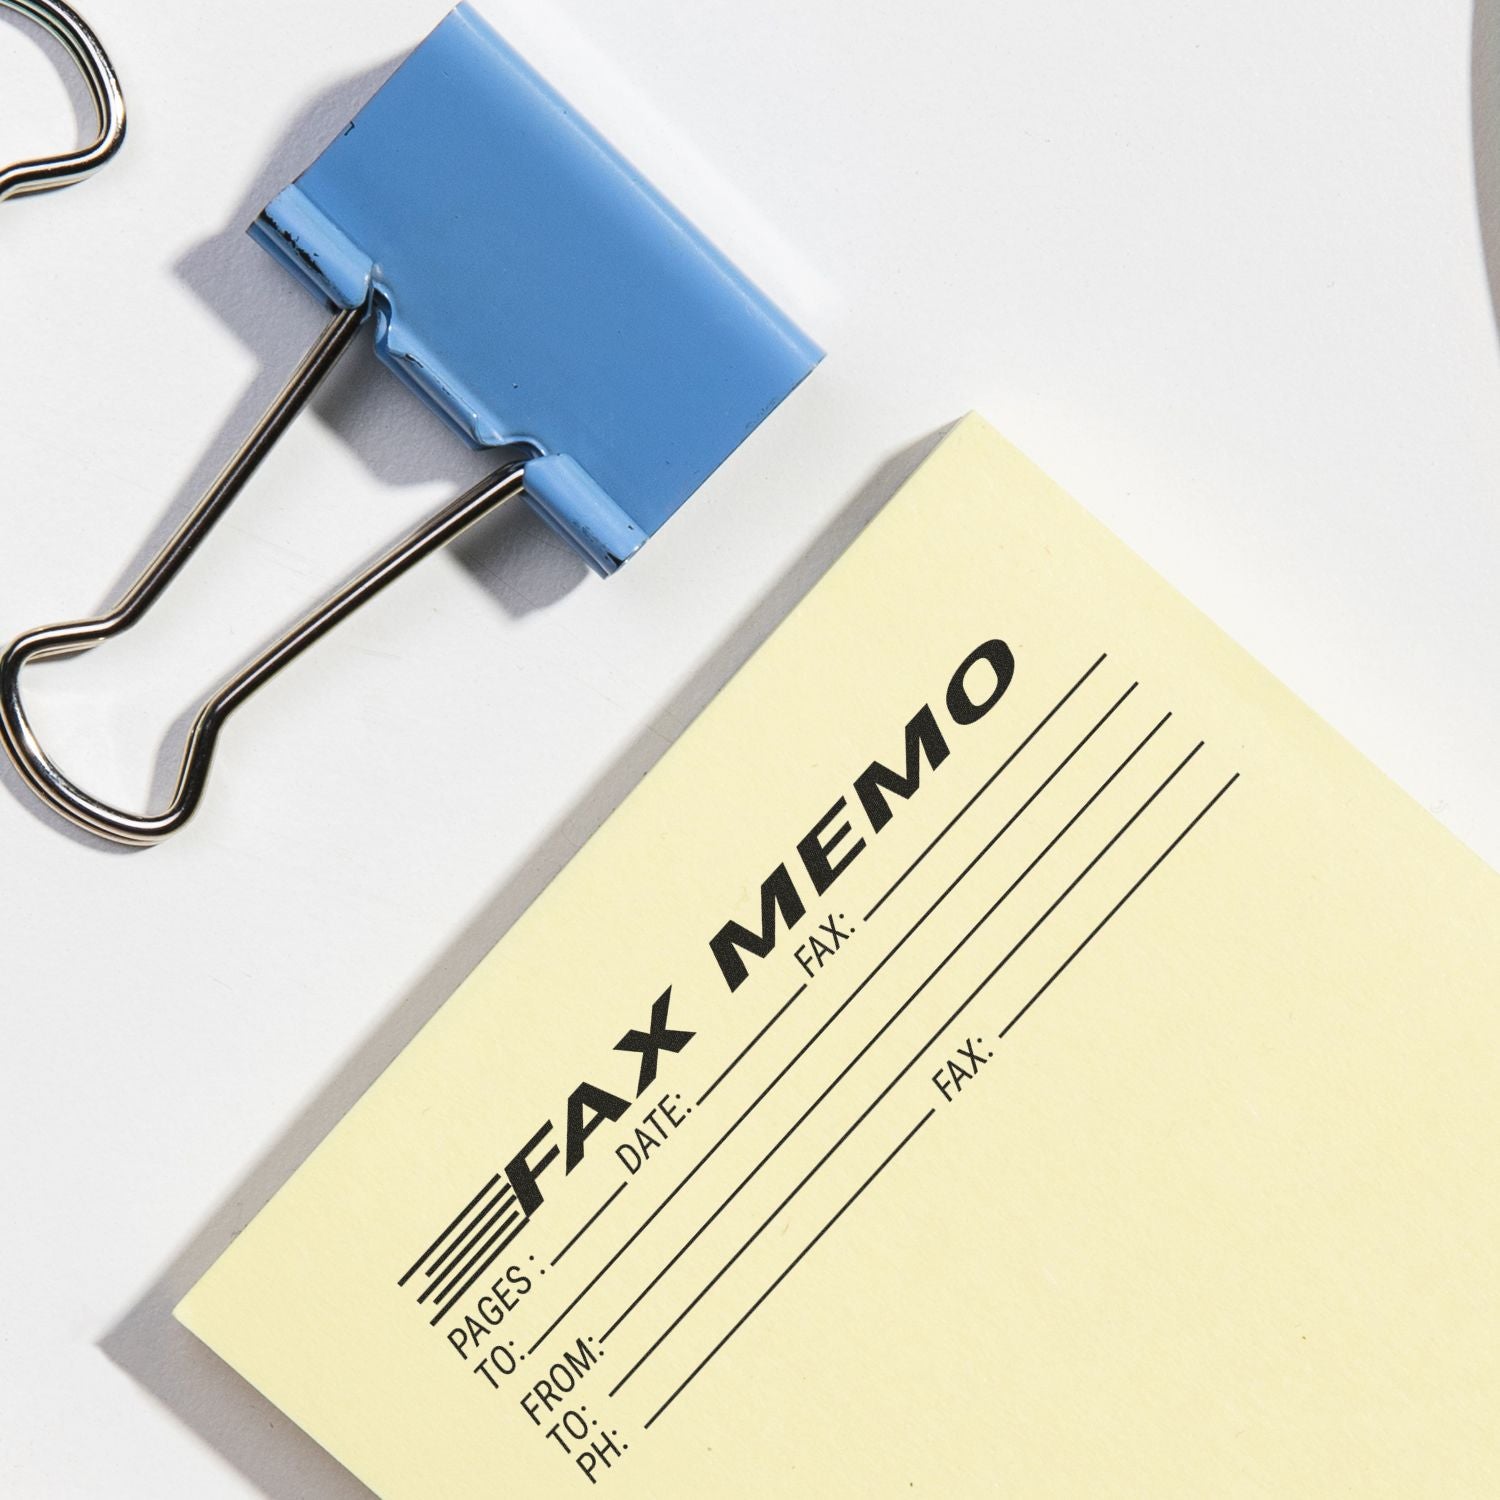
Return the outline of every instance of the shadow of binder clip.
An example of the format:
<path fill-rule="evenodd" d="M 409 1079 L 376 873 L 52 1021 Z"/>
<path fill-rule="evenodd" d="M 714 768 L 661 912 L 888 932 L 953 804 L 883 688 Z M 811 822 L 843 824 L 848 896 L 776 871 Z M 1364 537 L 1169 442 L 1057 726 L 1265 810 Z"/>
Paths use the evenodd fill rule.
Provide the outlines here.
<path fill-rule="evenodd" d="M 21 777 L 47 805 L 93 834 L 125 844 L 154 844 L 182 827 L 200 803 L 216 739 L 229 715 L 274 674 L 391 581 L 506 502 L 521 496 L 602 575 L 612 573 L 656 531 L 819 361 L 822 352 L 526 65 L 468 5 L 459 5 L 411 55 L 307 171 L 268 204 L 251 231 L 334 311 L 318 340 L 201 501 L 108 614 L 27 632 L 0 656 L 0 739 Z M 84 651 L 130 628 L 161 594 L 369 319 L 380 357 L 471 446 L 523 452 L 442 509 L 294 626 L 204 703 L 189 733 L 173 797 L 159 813 L 133 814 L 104 803 L 71 783 L 43 751 L 23 709 L 18 679 L 28 660 Z"/>
<path fill-rule="evenodd" d="M 105 50 L 84 19 L 60 0 L 0 0 L 0 9 L 8 9 L 39 24 L 66 48 L 89 87 L 96 113 L 98 130 L 95 140 L 79 150 L 25 160 L 0 169 L 0 202 L 10 197 L 63 187 L 81 181 L 107 163 L 123 144 L 126 129 L 125 104 L 119 78 Z"/>

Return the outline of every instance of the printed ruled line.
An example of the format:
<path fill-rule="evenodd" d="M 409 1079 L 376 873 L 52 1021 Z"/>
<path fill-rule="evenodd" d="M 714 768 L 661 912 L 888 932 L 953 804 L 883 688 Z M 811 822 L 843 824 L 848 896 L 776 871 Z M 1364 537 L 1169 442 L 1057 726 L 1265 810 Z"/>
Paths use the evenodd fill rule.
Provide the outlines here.
<path fill-rule="evenodd" d="M 518 1204 L 513 1202 L 507 1215 L 496 1226 L 493 1219 L 486 1226 L 486 1231 L 494 1226 L 494 1231 L 484 1243 L 474 1242 L 478 1246 L 468 1258 L 449 1270 L 442 1278 L 434 1281 L 418 1300 L 420 1304 L 430 1297 L 435 1297 L 435 1305 L 445 1302 L 452 1287 L 466 1275 L 495 1242 L 519 1218 L 524 1219 Z"/>
<path fill-rule="evenodd" d="M 740 1052 L 718 1076 L 696 1102 L 701 1105 L 705 1102 L 743 1059 L 806 990 L 808 986 L 804 982 L 772 1016 Z"/>
<path fill-rule="evenodd" d="M 435 1295 L 440 1301 L 445 1294 L 443 1287 L 454 1279 L 455 1268 L 462 1265 L 465 1270 L 470 1263 L 464 1260 L 508 1212 L 512 1217 L 520 1211 L 514 1191 L 507 1182 L 499 1195 L 488 1203 L 477 1220 L 475 1227 L 468 1231 L 445 1252 L 442 1258 L 428 1273 L 433 1280 L 417 1299 L 420 1305 Z M 505 1218 L 505 1224 L 511 1222 L 511 1218 Z M 456 1274 L 461 1276 L 464 1270 L 458 1270 Z"/>
<path fill-rule="evenodd" d="M 491 1229 L 507 1209 L 515 1207 L 517 1201 L 513 1190 L 507 1181 L 496 1196 L 489 1200 L 476 1216 L 473 1226 L 462 1233 L 433 1265 L 428 1267 L 426 1274 L 434 1282 L 418 1298 L 418 1303 L 425 1302 L 432 1295 L 436 1287 Z"/>
<path fill-rule="evenodd" d="M 509 1246 L 531 1223 L 530 1217 L 522 1219 L 521 1223 L 492 1249 L 488 1245 L 480 1253 L 490 1252 L 469 1276 L 436 1311 L 430 1321 L 430 1326 L 435 1326 L 441 1321 Z M 505 1226 L 501 1227 L 497 1234 L 503 1234 Z"/>
<path fill-rule="evenodd" d="M 549 1263 L 554 1268 L 568 1252 L 605 1211 L 625 1190 L 628 1185 L 628 1180 L 619 1184 L 615 1189 L 584 1223 Z"/>
<path fill-rule="evenodd" d="M 930 1109 L 847 1201 L 771 1285 L 741 1317 L 643 1425 L 647 1429 L 665 1412 L 738 1331 L 833 1227 L 935 1114 L 935 1109 Z"/>
<path fill-rule="evenodd" d="M 429 1259 L 458 1227 L 465 1222 L 470 1214 L 500 1181 L 498 1172 L 474 1197 L 398 1281 L 398 1287 L 404 1286 L 418 1270 L 427 1263 Z"/>
<path fill-rule="evenodd" d="M 1107 653 L 1102 653 L 1097 659 L 1000 765 L 972 795 L 949 821 L 922 850 L 864 916 L 867 923 L 994 782 L 1029 745 L 1107 658 Z"/>
<path fill-rule="evenodd" d="M 1033 860 L 859 1050 L 729 1194 L 614 1320 L 601 1337 L 609 1338 L 752 1181 L 929 986 L 1013 892 L 1151 740 L 1169 718 L 1168 714 L 1150 731 Z M 1203 747 L 1201 741 L 1164 779 L 1001 960 L 994 973 L 1005 966 L 1185 768 Z M 835 1151 L 884 1096 L 883 1092 L 835 1145 Z"/>
<path fill-rule="evenodd" d="M 1022 1018 L 1151 876 L 1189 835 L 1240 778 L 1240 773 L 1235 773 L 1172 842 L 1070 954 L 1053 974 L 999 1032 L 998 1039 L 1003 1041 Z"/>
<path fill-rule="evenodd" d="M 1226 794 L 1239 779 L 1237 772 L 1176 836 L 1082 940 L 1073 949 L 1053 973 L 1004 1026 L 998 1035 L 998 1040 L 1004 1040 L 1021 1019 L 1051 988 L 1075 961 Z M 677 1398 L 790 1273 L 849 1206 L 890 1161 L 889 1156 L 876 1171 L 825 1227 L 728 1331 L 643 1425 L 648 1429 Z M 879 1102 L 942 1036 L 999 972 L 1006 960 L 1002 960 L 962 1003 L 916 1054 L 875 1102 Z M 918 1129 L 930 1119 L 935 1110 L 931 1110 L 919 1123 Z M 648 1350 L 626 1378 L 637 1368 L 652 1351 Z"/>
<path fill-rule="evenodd" d="M 860 1117 L 818 1161 L 737 1249 L 731 1257 L 643 1353 L 608 1393 L 611 1397 L 615 1396 L 644 1365 L 651 1356 L 751 1247 L 759 1237 L 793 1200 L 871 1111 L 867 1109 Z M 607 1332 L 601 1339 L 609 1337 Z M 934 1111 L 929 1111 L 928 1119 Z"/>
<path fill-rule="evenodd" d="M 1133 694 L 1138 684 L 1132 683 L 998 830 L 855 988 L 830 1014 L 708 1150 L 543 1331 L 526 1352 L 532 1355 L 641 1236 L 787 1075 L 800 1060 L 958 886 Z"/>

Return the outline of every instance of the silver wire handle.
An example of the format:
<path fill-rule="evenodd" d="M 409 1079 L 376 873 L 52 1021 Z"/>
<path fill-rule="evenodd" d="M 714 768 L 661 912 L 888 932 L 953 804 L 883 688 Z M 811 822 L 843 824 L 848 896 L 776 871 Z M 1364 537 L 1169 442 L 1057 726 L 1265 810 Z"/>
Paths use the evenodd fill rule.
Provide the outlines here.
<path fill-rule="evenodd" d="M 0 200 L 26 193 L 39 192 L 74 184 L 101 168 L 118 151 L 124 139 L 126 127 L 125 102 L 118 75 L 101 43 L 81 16 L 59 0 L 0 0 L 0 6 L 35 21 L 51 33 L 69 52 L 90 88 L 98 121 L 98 137 L 86 147 L 58 155 L 28 159 L 0 170 Z"/>
<path fill-rule="evenodd" d="M 30 660 L 85 652 L 134 625 L 177 574 L 344 352 L 359 329 L 365 308 L 337 312 L 277 397 L 201 500 L 110 612 L 98 617 L 41 628 L 22 635 L 0 657 L 0 740 L 13 765 L 34 793 L 53 810 L 98 837 L 129 845 L 157 844 L 188 822 L 201 800 L 217 736 L 228 716 L 263 684 L 348 615 L 413 566 L 524 489 L 523 460 L 509 462 L 435 514 L 301 620 L 230 680 L 202 706 L 188 735 L 173 796 L 161 812 L 134 815 L 99 800 L 74 785 L 43 751 L 24 711 L 19 675 Z"/>

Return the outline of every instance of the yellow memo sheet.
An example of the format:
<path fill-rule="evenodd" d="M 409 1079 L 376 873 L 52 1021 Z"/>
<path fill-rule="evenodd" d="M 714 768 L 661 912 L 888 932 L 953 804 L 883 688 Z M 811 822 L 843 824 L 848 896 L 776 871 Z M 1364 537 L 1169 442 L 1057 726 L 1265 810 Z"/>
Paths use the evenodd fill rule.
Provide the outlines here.
<path fill-rule="evenodd" d="M 1495 876 L 976 417 L 959 426 L 186 1298 L 179 1317 L 387 1500 L 610 1494 L 625 1500 L 748 1497 L 1485 1497 L 1500 1494 L 1496 1052 L 1500 890 Z"/>

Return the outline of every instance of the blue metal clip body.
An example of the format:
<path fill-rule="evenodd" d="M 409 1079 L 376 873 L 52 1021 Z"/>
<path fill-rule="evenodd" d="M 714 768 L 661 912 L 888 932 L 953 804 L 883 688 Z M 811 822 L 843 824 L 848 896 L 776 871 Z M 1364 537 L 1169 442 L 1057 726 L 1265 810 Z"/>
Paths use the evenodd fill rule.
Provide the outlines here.
<path fill-rule="evenodd" d="M 379 355 L 473 446 L 529 444 L 538 455 L 525 466 L 526 497 L 602 574 L 612 572 L 669 518 L 821 358 L 821 351 L 652 187 L 465 3 L 445 18 L 304 174 L 272 200 L 252 229 L 319 295 L 337 308 L 373 307 Z"/>
<path fill-rule="evenodd" d="M 201 801 L 218 735 L 238 706 L 364 602 L 503 504 L 522 496 L 601 573 L 611 573 L 653 534 L 816 364 L 821 352 L 517 57 L 468 6 L 460 6 L 417 49 L 309 170 L 267 206 L 252 231 L 334 309 L 324 329 L 266 412 L 195 506 L 109 611 L 26 632 L 0 654 L 0 746 L 35 795 L 59 814 L 99 837 L 130 845 L 156 844 L 185 825 Z M 142 814 L 110 804 L 73 783 L 42 747 L 22 703 L 21 674 L 29 661 L 87 650 L 133 627 L 183 567 L 368 320 L 382 358 L 474 446 L 511 448 L 484 479 L 442 507 L 287 630 L 205 700 L 189 731 L 171 800 Z"/>

